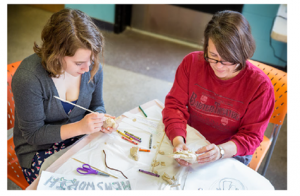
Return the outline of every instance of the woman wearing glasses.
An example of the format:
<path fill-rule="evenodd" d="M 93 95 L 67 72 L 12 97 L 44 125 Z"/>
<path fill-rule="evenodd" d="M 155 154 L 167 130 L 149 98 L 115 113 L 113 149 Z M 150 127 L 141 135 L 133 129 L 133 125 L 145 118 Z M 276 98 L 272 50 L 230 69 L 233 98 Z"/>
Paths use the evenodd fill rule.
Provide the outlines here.
<path fill-rule="evenodd" d="M 215 14 L 206 27 L 204 35 L 204 51 L 193 52 L 187 55 L 177 69 L 173 86 L 165 99 L 165 107 L 162 113 L 165 126 L 165 132 L 173 144 L 174 151 L 189 150 L 185 144 L 186 132 L 186 126 L 187 124 L 199 131 L 211 144 L 203 147 L 197 150 L 195 154 L 200 154 L 197 159 L 200 164 L 212 162 L 224 158 L 233 157 L 240 161 L 246 165 L 251 161 L 252 155 L 263 139 L 264 133 L 272 113 L 274 105 L 274 96 L 273 87 L 270 80 L 260 69 L 253 65 L 247 60 L 253 56 L 255 49 L 255 44 L 248 21 L 240 13 L 232 11 L 222 11 Z M 177 159 L 179 164 L 185 166 L 191 165 L 182 159 Z"/>

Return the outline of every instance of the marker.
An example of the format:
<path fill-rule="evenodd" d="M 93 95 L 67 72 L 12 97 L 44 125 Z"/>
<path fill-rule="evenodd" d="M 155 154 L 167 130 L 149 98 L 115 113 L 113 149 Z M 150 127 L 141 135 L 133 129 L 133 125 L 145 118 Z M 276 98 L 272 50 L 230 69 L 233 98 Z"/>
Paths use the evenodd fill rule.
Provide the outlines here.
<path fill-rule="evenodd" d="M 132 143 L 136 145 L 137 145 L 139 144 L 135 142 L 131 140 L 130 140 L 127 138 L 123 136 L 122 135 L 122 139 L 123 139 Z"/>
<path fill-rule="evenodd" d="M 136 138 L 141 141 L 141 138 L 135 135 L 133 135 L 133 134 L 126 131 L 124 131 L 125 133 L 126 135 L 126 133 Z"/>
<path fill-rule="evenodd" d="M 149 147 L 149 149 L 151 149 L 152 141 L 152 133 L 150 136 Z"/>
<path fill-rule="evenodd" d="M 132 138 L 127 135 L 126 135 L 118 130 L 117 131 L 118 133 L 130 140 L 132 140 Z"/>
<path fill-rule="evenodd" d="M 148 152 L 149 152 L 151 151 L 147 149 L 143 149 L 139 148 L 139 151 Z"/>
<path fill-rule="evenodd" d="M 140 140 L 135 137 L 131 135 L 126 132 L 125 133 L 126 135 L 131 138 L 139 142 L 142 142 Z"/>
<path fill-rule="evenodd" d="M 142 111 L 145 116 L 146 117 L 147 117 L 146 113 L 144 111 L 141 107 L 140 105 L 139 107 L 141 111 Z"/>
<path fill-rule="evenodd" d="M 143 173 L 151 175 L 156 177 L 160 177 L 160 175 L 147 171 L 145 171 L 141 169 L 139 169 L 139 172 L 143 172 Z"/>

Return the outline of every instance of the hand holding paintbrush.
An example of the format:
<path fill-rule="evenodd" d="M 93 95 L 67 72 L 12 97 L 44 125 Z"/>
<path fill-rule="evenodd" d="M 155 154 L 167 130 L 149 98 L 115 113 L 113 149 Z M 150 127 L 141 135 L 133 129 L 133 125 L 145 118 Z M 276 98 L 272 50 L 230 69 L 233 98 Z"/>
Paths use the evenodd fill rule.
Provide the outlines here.
<path fill-rule="evenodd" d="M 89 134 L 100 131 L 106 133 L 111 133 L 117 129 L 118 128 L 118 124 L 113 120 L 116 118 L 107 114 L 100 113 L 92 111 L 83 107 L 68 101 L 60 98 L 56 96 L 54 96 L 54 98 L 70 104 L 80 108 L 89 112 L 91 113 L 89 114 L 88 114 L 81 120 L 77 122 L 77 126 L 79 126 L 79 130 L 80 130 L 84 131 L 80 134 Z"/>

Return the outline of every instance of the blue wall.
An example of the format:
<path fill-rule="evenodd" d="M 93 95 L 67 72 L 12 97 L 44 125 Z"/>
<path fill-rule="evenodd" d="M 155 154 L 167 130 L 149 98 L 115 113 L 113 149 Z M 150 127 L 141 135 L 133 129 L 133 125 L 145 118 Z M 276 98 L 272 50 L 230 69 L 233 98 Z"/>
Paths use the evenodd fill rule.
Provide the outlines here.
<path fill-rule="evenodd" d="M 246 18 L 249 22 L 251 27 L 252 33 L 256 42 L 256 50 L 253 57 L 251 59 L 275 65 L 285 67 L 286 63 L 276 58 L 270 45 L 270 41 L 272 25 L 274 17 L 277 15 L 278 7 L 279 9 L 279 4 L 245 4 L 242 13 Z M 286 61 L 287 59 L 287 43 L 280 42 L 272 39 L 272 46 L 274 47 L 276 56 L 281 58 Z"/>
<path fill-rule="evenodd" d="M 65 4 L 65 8 L 77 9 L 82 11 L 89 15 L 90 17 L 114 24 L 115 20 L 115 4 Z"/>

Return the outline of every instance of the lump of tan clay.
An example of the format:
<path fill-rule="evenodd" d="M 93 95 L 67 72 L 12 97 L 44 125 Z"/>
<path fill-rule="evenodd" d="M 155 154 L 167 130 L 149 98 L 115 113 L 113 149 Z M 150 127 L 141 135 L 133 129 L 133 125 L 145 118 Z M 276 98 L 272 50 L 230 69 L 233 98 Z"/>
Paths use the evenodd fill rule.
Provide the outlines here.
<path fill-rule="evenodd" d="M 132 147 L 130 150 L 130 155 L 135 159 L 133 160 L 138 161 L 139 157 L 138 152 L 139 152 L 139 148 L 137 147 Z"/>
<path fill-rule="evenodd" d="M 114 119 L 110 118 L 111 117 L 106 117 L 106 119 L 103 123 L 103 128 L 112 127 L 113 129 L 117 128 L 117 124 Z"/>
<path fill-rule="evenodd" d="M 151 165 L 152 167 L 156 167 L 161 163 L 155 160 L 154 161 Z"/>
<path fill-rule="evenodd" d="M 187 151 L 181 151 L 175 152 L 172 154 L 168 155 L 169 157 L 178 158 L 182 159 L 190 163 L 197 163 L 197 157 L 195 153 L 191 151 L 185 150 Z"/>
<path fill-rule="evenodd" d="M 164 151 L 159 150 L 158 153 L 162 155 L 164 155 Z"/>
<path fill-rule="evenodd" d="M 168 184 L 173 185 L 173 183 L 174 183 L 169 175 L 164 172 L 163 176 L 162 174 L 162 179 L 166 181 Z"/>

